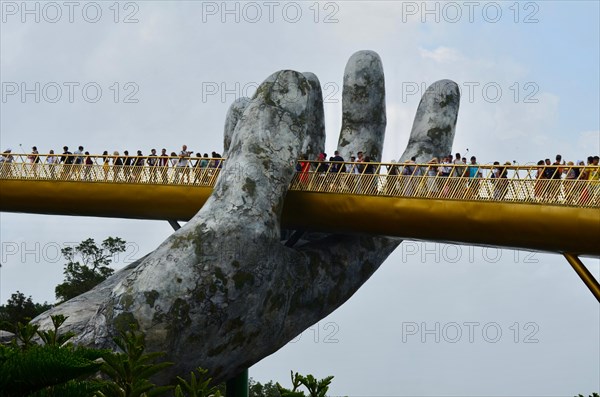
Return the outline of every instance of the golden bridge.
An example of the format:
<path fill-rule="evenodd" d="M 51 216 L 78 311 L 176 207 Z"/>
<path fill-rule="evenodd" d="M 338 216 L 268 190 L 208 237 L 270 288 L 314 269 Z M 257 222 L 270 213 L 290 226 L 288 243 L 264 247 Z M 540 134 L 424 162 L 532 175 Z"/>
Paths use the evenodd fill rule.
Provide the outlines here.
<path fill-rule="evenodd" d="M 580 261 L 579 256 L 600 257 L 600 195 L 599 166 L 546 166 L 371 163 L 343 163 L 307 161 L 299 164 L 286 197 L 282 215 L 282 227 L 291 230 L 387 235 L 409 239 L 473 245 L 492 246 L 563 254 L 600 302 L 600 285 Z M 3 154 L 0 164 L 0 211 L 45 214 L 163 220 L 172 222 L 190 220 L 209 197 L 220 172 L 232 173 L 242 181 L 257 170 L 245 169 L 230 164 L 222 169 L 224 159 L 193 158 L 183 162 L 178 158 L 158 158 L 156 165 L 115 165 L 113 156 L 80 155 L 81 164 L 70 161 L 57 162 L 63 155 L 39 155 L 39 162 L 29 154 Z M 449 167 L 451 176 L 440 176 L 440 167 Z M 549 168 L 558 178 L 540 178 Z M 130 156 L 131 164 L 142 164 L 136 156 Z"/>

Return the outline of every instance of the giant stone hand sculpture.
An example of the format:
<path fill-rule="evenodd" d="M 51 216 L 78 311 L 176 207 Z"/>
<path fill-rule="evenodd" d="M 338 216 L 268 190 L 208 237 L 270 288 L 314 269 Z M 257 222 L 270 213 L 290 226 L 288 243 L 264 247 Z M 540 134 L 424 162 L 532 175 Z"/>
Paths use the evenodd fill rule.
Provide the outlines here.
<path fill-rule="evenodd" d="M 315 75 L 280 70 L 261 84 L 252 100 L 238 104 L 242 110 L 231 111 L 226 130 L 231 132 L 228 158 L 210 198 L 196 215 L 152 252 L 123 269 L 92 290 L 52 309 L 34 320 L 43 327 L 49 324 L 51 315 L 60 313 L 70 317 L 64 327 L 78 333 L 76 343 L 98 347 L 112 347 L 112 337 L 121 329 L 134 322 L 146 336 L 149 351 L 166 351 L 168 360 L 176 362 L 164 379 L 188 372 L 199 366 L 206 367 L 217 382 L 228 379 L 279 349 L 305 329 L 329 314 L 351 297 L 400 243 L 400 239 L 377 236 L 332 234 L 302 241 L 293 248 L 281 241 L 280 218 L 286 193 L 294 172 L 294 163 L 303 150 L 313 153 L 324 150 L 323 106 L 320 85 Z M 353 55 L 346 68 L 343 95 L 344 117 L 339 149 L 343 154 L 362 150 L 379 159 L 382 151 L 386 119 L 383 69 L 378 55 L 368 50 Z M 459 94 L 456 84 L 443 80 L 431 86 L 422 99 L 404 158 L 425 153 L 433 156 L 450 153 L 458 110 Z"/>

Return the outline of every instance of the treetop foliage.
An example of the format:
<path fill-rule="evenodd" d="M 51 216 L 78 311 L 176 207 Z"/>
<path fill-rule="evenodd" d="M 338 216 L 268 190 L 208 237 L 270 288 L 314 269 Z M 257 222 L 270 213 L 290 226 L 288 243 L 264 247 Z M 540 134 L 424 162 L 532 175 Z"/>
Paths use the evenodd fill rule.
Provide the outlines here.
<path fill-rule="evenodd" d="M 65 281 L 55 287 L 55 295 L 59 301 L 64 302 L 90 290 L 113 274 L 114 270 L 109 267 L 115 254 L 126 251 L 126 242 L 118 237 L 107 237 L 99 247 L 91 237 L 74 247 L 69 246 L 61 249 L 62 256 L 68 261 L 64 269 Z M 81 258 L 81 262 L 76 259 Z"/>

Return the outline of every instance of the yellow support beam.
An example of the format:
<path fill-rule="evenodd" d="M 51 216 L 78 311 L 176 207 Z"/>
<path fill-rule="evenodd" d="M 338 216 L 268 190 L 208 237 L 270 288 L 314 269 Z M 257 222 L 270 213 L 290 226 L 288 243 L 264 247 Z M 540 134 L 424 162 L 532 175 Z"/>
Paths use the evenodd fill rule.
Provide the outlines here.
<path fill-rule="evenodd" d="M 598 282 L 576 255 L 569 253 L 564 253 L 565 257 L 582 280 L 599 302 L 600 302 L 600 285 Z"/>
<path fill-rule="evenodd" d="M 584 208 L 508 202 L 452 200 L 424 198 L 408 198 L 379 195 L 315 192 L 291 190 L 287 194 L 282 216 L 282 226 L 288 229 L 346 233 L 363 233 L 394 236 L 409 239 L 501 247 L 558 253 L 569 252 L 575 255 L 600 256 L 600 246 L 597 242 L 597 234 L 588 232 L 600 226 L 600 209 L 592 207 Z M 212 192 L 211 186 L 131 184 L 127 183 L 71 181 L 60 182 L 29 179 L 2 179 L 0 183 L 0 210 L 9 212 L 144 219 L 187 221 L 200 209 Z"/>

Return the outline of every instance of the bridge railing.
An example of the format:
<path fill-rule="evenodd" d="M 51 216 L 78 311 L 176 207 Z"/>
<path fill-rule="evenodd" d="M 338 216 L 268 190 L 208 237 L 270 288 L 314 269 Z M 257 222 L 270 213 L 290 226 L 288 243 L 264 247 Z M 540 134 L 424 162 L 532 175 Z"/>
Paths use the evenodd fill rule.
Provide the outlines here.
<path fill-rule="evenodd" d="M 99 182 L 116 183 L 213 186 L 215 182 L 223 163 L 224 159 L 162 156 L 86 155 L 41 154 L 37 155 L 25 154 L 8 154 L 4 153 L 0 159 L 0 179 L 14 179 Z"/>
<path fill-rule="evenodd" d="M 394 163 L 347 163 L 325 162 L 300 162 L 291 189 L 307 191 L 390 196 L 455 200 L 501 201 L 583 207 L 600 207 L 600 180 L 598 182 L 599 166 L 565 166 L 474 165 Z"/>
<path fill-rule="evenodd" d="M 600 207 L 600 166 L 595 166 L 479 165 L 459 164 L 365 163 L 301 161 L 296 164 L 296 171 L 290 189 L 299 191 L 399 197 L 531 203 L 580 207 Z M 200 186 L 213 186 L 226 159 L 147 156 L 58 155 L 46 154 L 40 155 L 3 153 L 0 158 L 0 179 L 44 180 L 141 184 Z M 257 171 L 238 169 L 232 172 L 240 173 Z"/>

